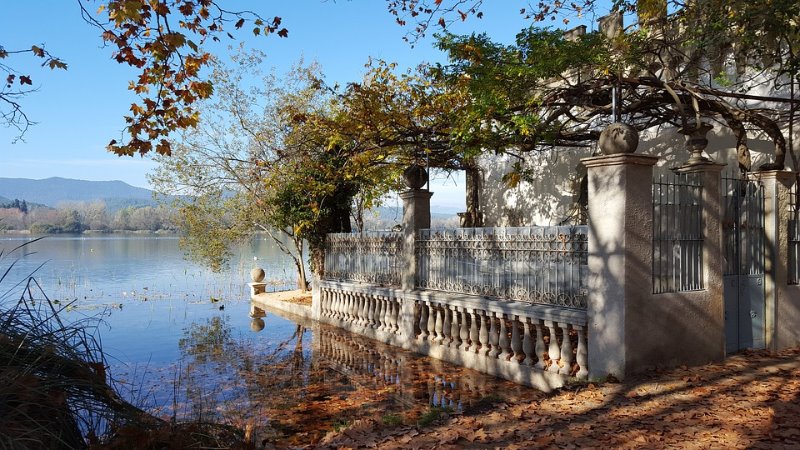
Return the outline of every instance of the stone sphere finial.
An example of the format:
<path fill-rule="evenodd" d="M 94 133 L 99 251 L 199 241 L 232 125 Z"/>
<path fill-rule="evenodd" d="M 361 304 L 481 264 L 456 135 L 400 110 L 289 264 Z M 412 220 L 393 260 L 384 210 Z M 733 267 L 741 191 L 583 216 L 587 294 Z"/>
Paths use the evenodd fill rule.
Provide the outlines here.
<path fill-rule="evenodd" d="M 630 125 L 620 122 L 609 124 L 601 133 L 598 144 L 601 150 L 604 155 L 609 155 L 630 153 L 634 153 L 638 147 L 639 139 L 638 131 Z"/>
<path fill-rule="evenodd" d="M 420 189 L 427 183 L 428 179 L 428 172 L 424 167 L 414 164 L 404 170 L 403 175 L 404 180 L 408 188 L 413 189 Z"/>
<path fill-rule="evenodd" d="M 256 267 L 251 270 L 250 275 L 251 273 L 251 278 L 253 282 L 259 283 L 263 281 L 265 277 L 265 271 L 261 268 Z"/>
<path fill-rule="evenodd" d="M 252 318 L 251 320 L 250 327 L 251 331 L 255 332 L 259 332 L 263 330 L 265 327 L 265 321 L 261 318 Z"/>

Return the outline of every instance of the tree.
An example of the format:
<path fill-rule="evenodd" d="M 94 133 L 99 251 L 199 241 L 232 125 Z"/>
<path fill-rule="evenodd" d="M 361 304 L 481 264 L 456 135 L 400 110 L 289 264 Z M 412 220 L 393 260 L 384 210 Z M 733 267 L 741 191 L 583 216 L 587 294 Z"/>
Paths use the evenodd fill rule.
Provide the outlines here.
<path fill-rule="evenodd" d="M 157 158 L 160 167 L 149 178 L 158 193 L 172 195 L 170 202 L 177 208 L 183 234 L 181 245 L 189 254 L 216 269 L 221 268 L 231 256 L 230 247 L 256 230 L 267 232 L 281 249 L 293 258 L 298 272 L 298 287 L 305 290 L 308 286 L 302 257 L 304 249 L 302 239 L 297 239 L 292 228 L 275 227 L 270 223 L 259 198 L 264 190 L 262 179 L 265 168 L 263 161 L 272 161 L 283 132 L 280 122 L 274 120 L 282 98 L 292 88 L 280 86 L 274 74 L 263 77 L 258 85 L 248 86 L 244 83 L 245 74 L 258 74 L 262 56 L 259 52 L 248 53 L 240 52 L 233 57 L 233 67 L 227 67 L 218 60 L 212 60 L 214 70 L 210 79 L 217 85 L 218 95 L 202 104 L 200 110 L 204 119 L 200 126 L 184 134 L 171 156 Z M 304 86 L 304 78 L 314 67 L 300 67 L 286 79 Z M 285 243 L 288 236 L 290 247 Z"/>
<path fill-rule="evenodd" d="M 226 36 L 233 38 L 231 31 L 242 28 L 249 23 L 254 36 L 276 34 L 282 37 L 288 36 L 288 30 L 281 26 L 282 21 L 279 16 L 268 20 L 253 12 L 226 10 L 215 0 L 110 0 L 101 2 L 96 13 L 89 11 L 85 1 L 78 0 L 77 5 L 84 20 L 101 30 L 103 41 L 114 48 L 113 57 L 118 63 L 127 65 L 141 71 L 128 87 L 141 97 L 131 105 L 131 114 L 125 117 L 125 136 L 119 141 L 112 139 L 107 148 L 118 155 L 146 154 L 152 151 L 167 155 L 172 151 L 167 138 L 171 132 L 195 126 L 199 117 L 194 106 L 198 101 L 209 98 L 213 91 L 213 84 L 203 76 L 203 69 L 209 64 L 210 54 L 201 47 L 209 39 L 217 41 Z M 28 49 L 6 49 L 0 45 L 0 73 L 6 81 L 0 92 L 0 114 L 3 122 L 18 129 L 22 136 L 32 123 L 22 108 L 20 99 L 32 92 L 32 77 L 21 73 L 6 60 L 28 54 L 42 59 L 42 64 L 53 69 L 67 69 L 67 63 L 56 57 L 40 46 L 33 45 Z"/>
<path fill-rule="evenodd" d="M 323 271 L 322 258 L 327 232 L 350 231 L 350 216 L 355 197 L 361 198 L 361 206 L 368 208 L 379 204 L 384 194 L 395 186 L 399 175 L 395 161 L 384 152 L 371 152 L 360 142 L 358 133 L 341 131 L 352 123 L 343 120 L 354 115 L 340 94 L 322 84 L 318 66 L 300 64 L 282 80 L 269 75 L 260 86 L 242 86 L 242 73 L 254 73 L 261 61 L 258 55 L 240 55 L 234 60 L 240 67 L 231 71 L 216 62 L 214 80 L 222 93 L 216 102 L 205 104 L 203 124 L 194 132 L 187 133 L 171 158 L 160 158 L 161 168 L 152 179 L 161 192 L 181 195 L 178 201 L 186 232 L 186 247 L 195 255 L 207 259 L 216 254 L 224 260 L 225 249 L 254 230 L 267 231 L 281 249 L 293 258 L 298 274 L 298 287 L 307 288 L 307 278 L 303 261 L 304 245 L 308 243 L 312 257 L 312 270 Z"/>
<path fill-rule="evenodd" d="M 450 54 L 451 63 L 437 67 L 438 76 L 455 88 L 467 88 L 473 103 L 462 111 L 454 135 L 467 147 L 493 149 L 513 153 L 567 146 L 581 146 L 597 140 L 603 120 L 623 117 L 639 130 L 661 125 L 678 126 L 691 133 L 704 120 L 715 120 L 730 128 L 736 138 L 741 168 L 749 170 L 748 128 L 757 130 L 775 143 L 775 160 L 765 168 L 783 168 L 787 152 L 798 166 L 797 156 L 781 130 L 793 126 L 796 107 L 795 88 L 799 70 L 800 25 L 797 21 L 800 5 L 793 1 L 776 0 L 763 3 L 706 1 L 690 2 L 640 1 L 636 2 L 616 1 L 602 31 L 579 35 L 532 27 L 520 33 L 514 46 L 494 43 L 489 36 L 456 36 L 445 34 L 438 45 Z M 481 15 L 482 0 L 390 1 L 401 25 L 412 19 L 416 25 L 408 38 L 417 40 L 433 23 L 446 30 L 451 21 Z M 591 0 L 577 3 L 541 2 L 520 11 L 534 22 L 561 19 L 568 24 L 571 15 L 595 13 L 607 5 Z M 639 20 L 627 28 L 622 28 L 622 15 L 635 13 Z M 789 92 L 790 96 L 750 94 L 754 89 Z M 512 173 L 510 181 L 520 178 Z"/>

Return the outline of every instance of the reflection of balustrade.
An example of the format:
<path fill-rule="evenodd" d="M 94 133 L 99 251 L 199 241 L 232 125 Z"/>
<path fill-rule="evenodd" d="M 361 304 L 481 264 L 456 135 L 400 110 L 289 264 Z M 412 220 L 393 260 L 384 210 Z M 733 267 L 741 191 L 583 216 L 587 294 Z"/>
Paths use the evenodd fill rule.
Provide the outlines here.
<path fill-rule="evenodd" d="M 490 394 L 485 377 L 470 372 L 446 374 L 446 367 L 436 360 L 422 360 L 410 358 L 403 353 L 381 345 L 367 345 L 363 340 L 341 332 L 324 328 L 315 331 L 315 347 L 318 352 L 317 356 L 335 370 L 352 378 L 358 383 L 374 382 L 380 385 L 392 385 L 397 399 L 410 406 L 417 403 L 419 399 L 426 399 L 429 406 L 450 408 L 456 411 L 462 411 L 465 405 Z"/>
<path fill-rule="evenodd" d="M 381 295 L 331 288 L 321 287 L 320 292 L 321 317 L 373 329 L 386 333 L 399 334 L 399 324 L 400 302 L 397 298 Z"/>
<path fill-rule="evenodd" d="M 416 302 L 415 315 L 418 328 L 416 337 L 418 341 L 426 341 L 433 346 L 443 346 L 492 359 L 514 366 L 534 367 L 552 373 L 586 379 L 588 375 L 587 347 L 585 321 L 565 319 L 561 322 L 537 318 L 534 314 L 510 314 L 494 308 L 492 303 L 486 303 L 487 310 L 455 305 L 428 299 Z"/>

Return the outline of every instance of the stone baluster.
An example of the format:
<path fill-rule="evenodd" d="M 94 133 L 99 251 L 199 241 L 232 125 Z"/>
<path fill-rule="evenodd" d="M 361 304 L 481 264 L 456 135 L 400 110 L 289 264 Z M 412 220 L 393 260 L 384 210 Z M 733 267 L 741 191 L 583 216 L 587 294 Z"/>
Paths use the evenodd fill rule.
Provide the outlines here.
<path fill-rule="evenodd" d="M 459 331 L 458 314 L 457 310 L 455 306 L 451 307 L 447 307 L 451 318 L 450 325 L 450 334 L 449 339 L 447 343 L 449 347 L 458 348 L 459 344 Z"/>
<path fill-rule="evenodd" d="M 368 323 L 368 316 L 367 318 L 369 304 L 367 295 L 360 292 L 359 297 L 359 310 L 358 324 L 361 326 L 366 326 Z"/>
<path fill-rule="evenodd" d="M 359 296 L 360 303 L 359 314 L 359 325 L 364 326 L 368 326 L 368 310 L 369 304 L 368 295 L 361 293 Z"/>
<path fill-rule="evenodd" d="M 381 296 L 376 296 L 376 303 L 374 319 L 375 327 L 378 330 L 383 331 L 385 328 L 384 318 L 385 318 L 384 310 L 385 306 L 385 297 Z"/>
<path fill-rule="evenodd" d="M 511 347 L 513 354 L 512 359 L 516 362 L 520 362 L 524 359 L 524 355 L 522 353 L 522 340 L 521 336 L 519 332 L 519 316 L 514 316 L 510 316 L 512 329 L 511 332 Z"/>
<path fill-rule="evenodd" d="M 340 292 L 342 307 L 342 316 L 340 320 L 345 321 L 349 321 L 351 318 L 351 312 L 352 298 L 349 292 Z"/>
<path fill-rule="evenodd" d="M 342 292 L 341 294 L 343 298 L 343 314 L 342 321 L 350 321 L 352 318 L 351 310 L 352 304 L 352 297 L 350 292 Z"/>
<path fill-rule="evenodd" d="M 331 291 L 326 289 L 327 290 L 323 290 L 328 296 L 330 304 L 328 317 L 331 318 L 335 318 L 336 316 L 336 306 L 337 306 L 336 302 L 337 298 L 335 293 Z"/>
<path fill-rule="evenodd" d="M 505 317 L 502 313 L 500 316 L 500 331 L 499 344 L 501 349 L 501 353 L 498 358 L 506 362 L 512 356 Z"/>
<path fill-rule="evenodd" d="M 360 320 L 360 316 L 361 298 L 357 293 L 353 293 L 350 295 L 351 299 L 351 309 L 350 307 L 351 315 L 351 323 L 358 323 L 358 320 Z"/>
<path fill-rule="evenodd" d="M 469 334 L 470 344 L 467 350 L 474 352 L 477 352 L 480 344 L 478 340 L 479 336 L 478 325 L 478 314 L 477 310 L 473 310 L 470 316 L 470 332 Z"/>
<path fill-rule="evenodd" d="M 326 313 L 328 309 L 326 304 L 328 299 L 326 298 L 325 297 L 325 292 L 323 289 L 319 294 L 320 315 L 321 315 L 326 318 L 327 314 Z"/>
<path fill-rule="evenodd" d="M 334 308 L 334 319 L 341 320 L 343 316 L 343 298 L 340 291 L 333 292 L 335 305 Z"/>
<path fill-rule="evenodd" d="M 437 307 L 431 302 L 427 303 L 429 311 L 428 319 L 427 328 L 429 332 L 429 341 L 433 341 L 437 338 L 435 325 L 436 327 Z"/>
<path fill-rule="evenodd" d="M 443 324 L 443 339 L 441 343 L 444 345 L 449 346 L 453 339 L 451 332 L 452 313 L 448 305 L 441 305 L 443 315 L 444 319 Z"/>
<path fill-rule="evenodd" d="M 394 331 L 391 319 L 393 307 L 393 303 L 392 299 L 388 297 L 384 297 L 384 305 L 382 310 L 384 326 L 384 331 L 390 332 Z"/>
<path fill-rule="evenodd" d="M 392 324 L 393 332 L 397 334 L 400 333 L 400 300 L 395 298 L 392 303 L 391 314 L 390 320 Z"/>
<path fill-rule="evenodd" d="M 578 342 L 576 356 L 576 361 L 579 366 L 579 369 L 575 376 L 582 380 L 587 378 L 589 374 L 588 367 L 588 361 L 586 337 L 586 330 L 584 326 L 577 326 L 573 325 L 573 329 L 576 330 L 578 337 Z"/>
<path fill-rule="evenodd" d="M 374 321 L 374 325 L 376 329 L 381 330 L 384 328 L 383 320 L 384 318 L 383 310 L 384 306 L 384 296 L 376 296 L 376 303 Z"/>
<path fill-rule="evenodd" d="M 496 312 L 491 312 L 492 316 L 490 330 L 490 338 L 491 350 L 487 349 L 487 355 L 495 360 L 499 356 L 500 352 L 499 339 L 499 325 Z"/>
<path fill-rule="evenodd" d="M 490 337 L 489 332 L 490 325 L 489 322 L 491 319 L 486 311 L 480 311 L 480 318 L 481 321 L 480 325 L 479 334 L 480 348 L 475 350 L 477 354 L 478 353 L 485 355 L 490 349 L 489 342 Z"/>
<path fill-rule="evenodd" d="M 569 324 L 563 324 L 562 331 L 562 336 L 563 336 L 560 355 L 560 359 L 562 364 L 559 374 L 566 375 L 570 375 L 572 367 L 572 362 L 573 358 L 572 351 L 573 350 L 571 340 L 569 334 Z"/>
<path fill-rule="evenodd" d="M 465 350 L 469 348 L 469 336 L 468 317 L 468 313 L 466 308 L 461 308 L 460 313 L 460 328 L 459 332 L 460 342 L 459 349 Z"/>
<path fill-rule="evenodd" d="M 428 330 L 428 320 L 429 318 L 428 307 L 424 301 L 420 301 L 418 304 L 420 309 L 420 314 L 419 327 L 420 331 L 419 338 L 421 340 L 427 340 L 430 334 Z"/>
<path fill-rule="evenodd" d="M 382 319 L 382 327 L 383 331 L 389 332 L 393 331 L 391 320 L 392 302 L 391 298 L 383 297 L 383 306 L 381 311 Z"/>
<path fill-rule="evenodd" d="M 560 349 L 557 340 L 556 330 L 557 326 L 556 322 L 550 321 L 545 321 L 545 324 L 549 330 L 550 336 L 548 351 L 548 356 L 551 362 L 551 364 L 547 370 L 553 373 L 558 373 L 560 369 L 558 363 L 560 356 Z"/>
<path fill-rule="evenodd" d="M 393 315 L 394 309 L 394 299 L 387 297 L 385 300 L 384 316 L 386 331 L 393 333 L 394 331 Z"/>
<path fill-rule="evenodd" d="M 357 293 L 352 293 L 351 296 L 352 300 L 351 315 L 351 322 L 357 325 L 360 320 L 361 300 L 361 296 Z"/>
<path fill-rule="evenodd" d="M 536 333 L 535 326 L 532 326 L 530 318 L 524 318 L 523 323 L 524 328 L 523 335 L 522 350 L 524 353 L 524 358 L 520 363 L 530 367 L 535 364 L 534 351 L 534 338 L 531 333 Z"/>
<path fill-rule="evenodd" d="M 376 315 L 377 297 L 373 295 L 368 295 L 368 305 L 369 305 L 367 313 L 368 323 L 369 328 L 377 328 Z"/>
<path fill-rule="evenodd" d="M 535 367 L 541 370 L 545 370 L 546 369 L 544 354 L 545 356 L 545 346 L 544 342 L 543 337 L 544 328 L 541 320 L 537 320 L 534 324 L 536 332 L 535 349 L 535 353 L 537 360 Z"/>
<path fill-rule="evenodd" d="M 435 328 L 436 336 L 434 340 L 437 344 L 442 344 L 444 340 L 444 322 L 443 317 L 446 311 L 440 304 L 439 304 L 434 306 L 436 313 Z"/>

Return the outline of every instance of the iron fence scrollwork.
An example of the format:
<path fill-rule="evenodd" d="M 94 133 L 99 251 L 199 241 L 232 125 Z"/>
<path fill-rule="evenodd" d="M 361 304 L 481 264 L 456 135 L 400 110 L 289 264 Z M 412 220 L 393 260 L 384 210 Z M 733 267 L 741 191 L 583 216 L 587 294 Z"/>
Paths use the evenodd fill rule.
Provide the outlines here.
<path fill-rule="evenodd" d="M 399 260 L 402 248 L 402 234 L 397 232 L 366 232 L 364 233 L 332 233 L 327 235 L 325 258 L 325 279 L 332 280 L 351 281 L 376 284 L 386 286 L 400 286 L 400 275 Z"/>
<path fill-rule="evenodd" d="M 586 308 L 587 300 L 586 281 L 588 277 L 588 230 L 586 226 L 547 227 L 467 228 L 443 230 L 420 230 L 416 243 L 417 271 L 417 288 L 469 294 L 495 298 L 576 308 Z"/>

